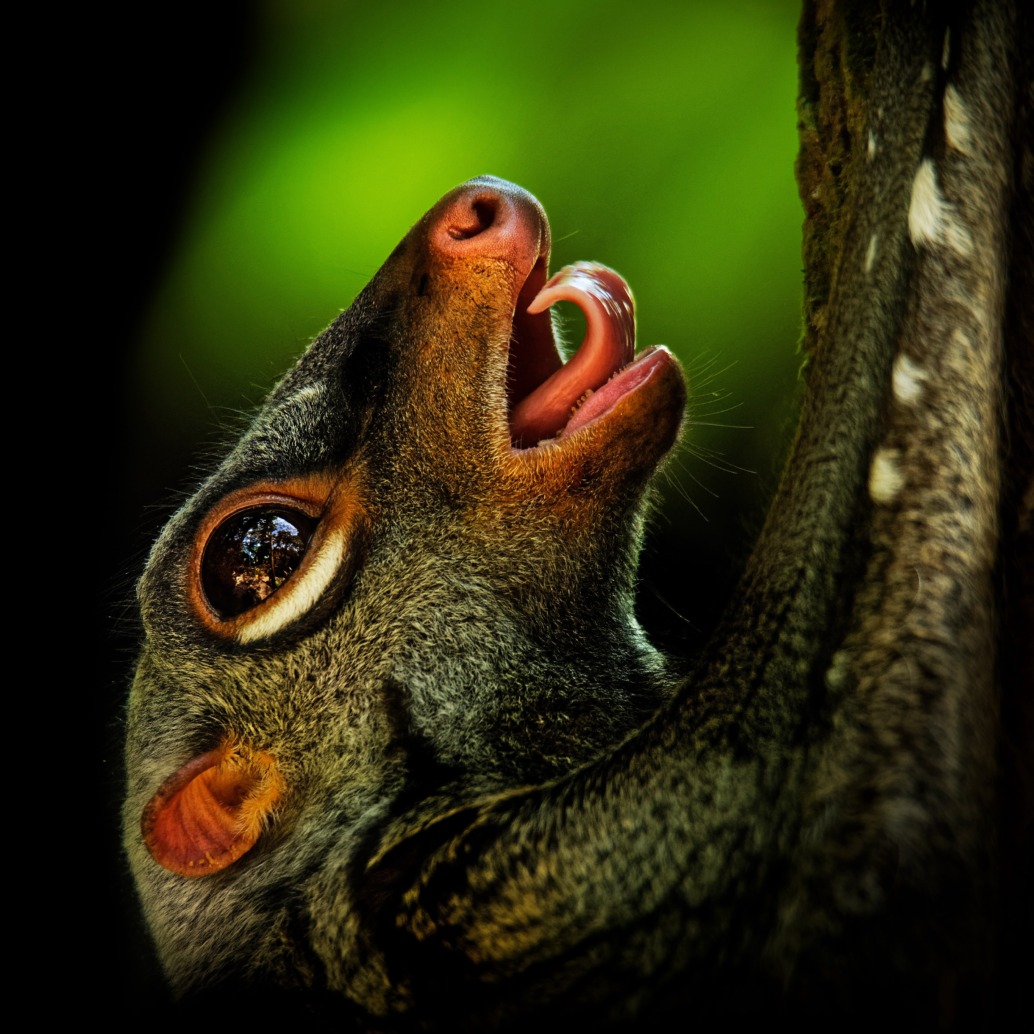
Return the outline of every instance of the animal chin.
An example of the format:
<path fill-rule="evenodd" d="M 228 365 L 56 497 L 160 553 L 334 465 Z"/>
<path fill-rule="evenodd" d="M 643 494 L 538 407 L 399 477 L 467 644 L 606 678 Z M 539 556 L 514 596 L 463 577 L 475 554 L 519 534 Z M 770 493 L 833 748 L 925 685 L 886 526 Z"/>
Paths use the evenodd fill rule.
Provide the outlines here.
<path fill-rule="evenodd" d="M 510 436 L 513 448 L 526 449 L 571 433 L 610 411 L 615 404 L 647 379 L 656 363 L 656 349 L 647 350 L 636 361 L 634 302 L 628 285 L 616 272 L 598 263 L 580 262 L 563 268 L 544 284 L 544 261 L 538 261 L 518 296 L 510 347 L 508 391 Z M 586 319 L 585 339 L 565 365 L 557 351 L 547 310 L 559 300 L 578 304 Z"/>

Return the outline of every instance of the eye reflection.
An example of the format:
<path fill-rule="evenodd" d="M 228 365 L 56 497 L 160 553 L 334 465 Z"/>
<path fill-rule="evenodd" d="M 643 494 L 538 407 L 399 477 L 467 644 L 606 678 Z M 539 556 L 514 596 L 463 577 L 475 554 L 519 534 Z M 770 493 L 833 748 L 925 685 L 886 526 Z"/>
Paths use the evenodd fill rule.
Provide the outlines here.
<path fill-rule="evenodd" d="M 237 513 L 220 524 L 209 538 L 201 562 L 201 582 L 209 603 L 221 617 L 234 617 L 256 606 L 277 591 L 300 566 L 318 521 L 301 512 L 281 507 L 254 508 Z"/>

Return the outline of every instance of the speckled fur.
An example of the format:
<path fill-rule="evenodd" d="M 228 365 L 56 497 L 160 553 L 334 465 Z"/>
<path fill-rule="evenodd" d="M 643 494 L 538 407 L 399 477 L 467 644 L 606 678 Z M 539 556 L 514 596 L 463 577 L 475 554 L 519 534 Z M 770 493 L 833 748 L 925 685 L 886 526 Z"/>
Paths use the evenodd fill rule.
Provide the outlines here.
<path fill-rule="evenodd" d="M 478 443 L 504 440 L 498 352 L 484 351 L 495 300 L 476 285 L 508 275 L 486 265 L 463 291 L 446 275 L 426 299 L 412 264 L 419 231 L 277 389 L 251 432 L 158 541 L 140 589 L 148 637 L 131 699 L 126 840 L 149 921 L 171 980 L 182 993 L 228 981 L 236 1015 L 260 986 L 328 997 L 348 1022 L 370 1029 L 524 1029 L 556 1021 L 717 1027 L 792 1021 L 795 1029 L 990 1029 L 1004 1016 L 993 988 L 999 632 L 996 604 L 1006 372 L 1024 368 L 1002 326 L 1030 327 L 1029 300 L 1009 295 L 1010 213 L 1019 210 L 1012 161 L 1023 109 L 1018 70 L 1031 24 L 1008 3 L 844 5 L 814 0 L 803 16 L 800 183 L 805 206 L 807 396 L 789 464 L 742 582 L 691 680 L 673 688 L 631 615 L 631 595 L 643 486 L 660 453 L 632 462 L 650 437 L 588 442 L 576 467 L 522 469 Z M 228 490 L 255 480 L 337 467 L 348 468 L 370 520 L 362 563 L 336 604 L 274 641 L 247 649 L 210 642 L 185 612 L 180 573 L 199 516 Z M 158 782 L 229 727 L 281 758 L 291 798 L 258 849 L 224 874 L 189 883 L 157 869 L 142 848 L 135 823 Z M 457 347 L 478 390 L 420 377 Z M 364 393 L 340 388 L 359 375 Z"/>
<path fill-rule="evenodd" d="M 511 454 L 503 397 L 511 270 L 505 262 L 476 262 L 459 270 L 443 268 L 425 250 L 425 219 L 351 308 L 318 339 L 278 387 L 229 457 L 170 522 L 153 549 L 138 591 L 146 639 L 130 698 L 125 839 L 150 927 L 170 981 L 179 995 L 276 971 L 278 982 L 307 984 L 324 979 L 311 945 L 290 932 L 311 922 L 305 902 L 323 866 L 360 865 L 359 854 L 399 804 L 461 779 L 467 791 L 539 781 L 589 759 L 636 727 L 672 690 L 663 662 L 632 617 L 631 602 L 646 480 L 677 432 L 682 398 L 674 399 L 665 430 L 639 458 L 635 434 L 609 448 L 588 444 L 570 471 L 545 456 L 519 463 Z M 315 475 L 346 493 L 363 529 L 350 540 L 354 553 L 324 601 L 268 639 L 238 644 L 207 632 L 192 610 L 187 576 L 199 527 L 228 492 Z M 141 838 L 139 815 L 164 778 L 230 734 L 276 757 L 288 792 L 260 845 L 225 872 L 190 881 L 165 871 L 150 858 Z M 414 298 L 408 285 L 426 268 L 429 286 Z M 420 351 L 440 355 L 430 377 L 421 368 Z M 602 482 L 593 491 L 580 487 L 586 478 Z"/>

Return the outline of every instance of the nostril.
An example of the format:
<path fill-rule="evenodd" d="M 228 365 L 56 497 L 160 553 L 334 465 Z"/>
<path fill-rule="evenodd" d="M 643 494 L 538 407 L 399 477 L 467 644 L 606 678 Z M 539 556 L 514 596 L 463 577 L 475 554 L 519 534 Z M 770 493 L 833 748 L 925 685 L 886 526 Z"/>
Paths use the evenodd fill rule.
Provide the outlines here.
<path fill-rule="evenodd" d="M 487 229 L 495 222 L 498 208 L 499 199 L 495 197 L 477 199 L 473 207 L 477 216 L 480 221 L 482 230 Z"/>
<path fill-rule="evenodd" d="M 461 213 L 456 213 L 466 218 L 458 218 L 448 227 L 448 233 L 453 239 L 460 240 L 473 238 L 491 227 L 496 219 L 499 198 L 482 196 L 475 199 L 468 209 Z"/>
<path fill-rule="evenodd" d="M 424 224 L 432 256 L 443 261 L 498 259 L 519 267 L 523 278 L 539 258 L 549 256 L 549 232 L 545 214 L 536 199 L 521 188 L 493 177 L 480 177 L 461 185 L 444 197 L 427 216 Z"/>

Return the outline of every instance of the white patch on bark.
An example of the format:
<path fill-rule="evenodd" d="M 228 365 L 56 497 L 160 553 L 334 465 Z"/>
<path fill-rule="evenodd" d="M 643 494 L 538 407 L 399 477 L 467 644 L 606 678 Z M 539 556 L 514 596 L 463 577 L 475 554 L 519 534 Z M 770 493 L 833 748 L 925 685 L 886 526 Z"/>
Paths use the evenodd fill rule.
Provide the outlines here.
<path fill-rule="evenodd" d="M 953 208 L 941 194 L 933 161 L 928 158 L 922 161 L 914 178 L 908 217 L 909 234 L 914 246 L 918 249 L 924 246 L 943 246 L 963 256 L 970 254 L 972 247 L 972 240 L 967 230 L 957 219 Z"/>
<path fill-rule="evenodd" d="M 892 373 L 892 385 L 895 398 L 900 402 L 907 405 L 911 405 L 917 402 L 923 393 L 927 373 L 902 352 L 895 361 Z"/>
<path fill-rule="evenodd" d="M 864 269 L 866 274 L 870 273 L 875 259 L 877 249 L 878 233 L 873 233 L 868 246 L 865 258 Z"/>
<path fill-rule="evenodd" d="M 943 105 L 944 109 L 944 124 L 946 140 L 950 147 L 964 155 L 971 154 L 972 141 L 969 114 L 955 86 L 950 84 L 945 89 Z"/>
<path fill-rule="evenodd" d="M 904 477 L 900 469 L 900 451 L 895 449 L 883 448 L 876 451 L 871 466 L 868 488 L 871 498 L 878 504 L 887 504 L 893 502 L 904 485 Z"/>

